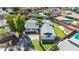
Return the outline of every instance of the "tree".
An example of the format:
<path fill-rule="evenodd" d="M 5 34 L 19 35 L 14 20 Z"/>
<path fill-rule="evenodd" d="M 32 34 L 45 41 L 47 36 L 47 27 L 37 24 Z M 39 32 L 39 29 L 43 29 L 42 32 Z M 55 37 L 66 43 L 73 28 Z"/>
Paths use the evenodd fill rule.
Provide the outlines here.
<path fill-rule="evenodd" d="M 2 7 L 2 10 L 6 10 L 6 7 Z"/>
<path fill-rule="evenodd" d="M 19 9 L 19 7 L 12 7 L 13 11 L 18 11 Z"/>
<path fill-rule="evenodd" d="M 41 38 L 40 31 L 43 24 L 42 20 L 40 19 L 36 19 L 37 23 L 35 24 L 39 26 L 39 44 L 44 51 L 45 51 L 45 50 L 41 43 Z"/>
<path fill-rule="evenodd" d="M 53 49 L 53 51 L 58 51 L 59 49 L 58 44 L 54 44 Z"/>
<path fill-rule="evenodd" d="M 13 13 L 18 14 L 20 10 L 20 8 L 18 7 L 13 7 L 11 8 L 13 11 Z"/>
<path fill-rule="evenodd" d="M 36 21 L 37 23 L 35 24 L 39 26 L 40 29 L 43 23 L 41 19 L 36 19 Z"/>

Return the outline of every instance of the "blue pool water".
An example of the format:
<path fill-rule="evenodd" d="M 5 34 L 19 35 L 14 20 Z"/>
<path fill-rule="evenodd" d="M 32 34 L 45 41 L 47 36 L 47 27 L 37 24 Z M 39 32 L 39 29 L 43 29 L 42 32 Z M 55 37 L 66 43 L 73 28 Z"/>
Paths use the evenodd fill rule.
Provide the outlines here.
<path fill-rule="evenodd" d="M 76 34 L 74 38 L 78 40 L 79 40 L 79 34 Z"/>
<path fill-rule="evenodd" d="M 67 23 L 70 23 L 74 21 L 70 19 L 66 19 L 68 20 L 61 20 Z"/>

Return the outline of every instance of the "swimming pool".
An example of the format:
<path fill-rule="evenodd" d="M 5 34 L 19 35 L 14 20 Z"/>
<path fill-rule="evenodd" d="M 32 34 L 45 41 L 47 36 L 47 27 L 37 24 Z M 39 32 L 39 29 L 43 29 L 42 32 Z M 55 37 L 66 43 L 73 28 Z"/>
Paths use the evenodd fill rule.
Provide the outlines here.
<path fill-rule="evenodd" d="M 70 23 L 74 21 L 71 19 L 67 19 L 69 20 L 62 20 L 63 22 Z"/>
<path fill-rule="evenodd" d="M 79 40 L 79 34 L 76 34 L 74 38 L 77 40 Z"/>

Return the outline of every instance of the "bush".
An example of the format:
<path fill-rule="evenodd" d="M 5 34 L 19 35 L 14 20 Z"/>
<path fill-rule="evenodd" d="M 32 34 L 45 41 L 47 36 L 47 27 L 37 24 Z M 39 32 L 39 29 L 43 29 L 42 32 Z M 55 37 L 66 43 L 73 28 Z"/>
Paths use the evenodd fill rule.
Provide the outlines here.
<path fill-rule="evenodd" d="M 6 7 L 2 7 L 2 10 L 6 10 Z"/>
<path fill-rule="evenodd" d="M 58 45 L 56 44 L 54 44 L 50 50 L 54 51 L 58 51 L 59 49 Z"/>

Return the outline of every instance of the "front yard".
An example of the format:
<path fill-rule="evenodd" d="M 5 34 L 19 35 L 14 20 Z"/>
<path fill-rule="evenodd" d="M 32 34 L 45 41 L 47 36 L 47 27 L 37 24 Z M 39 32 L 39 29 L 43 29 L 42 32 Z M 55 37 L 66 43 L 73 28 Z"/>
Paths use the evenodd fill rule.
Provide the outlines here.
<path fill-rule="evenodd" d="M 36 38 L 35 40 L 32 40 L 32 44 L 33 44 L 35 50 L 38 51 L 43 51 L 43 50 L 39 44 L 39 42 Z M 42 46 L 43 46 L 45 50 L 49 49 L 52 45 L 53 44 L 42 44 Z"/>
<path fill-rule="evenodd" d="M 35 51 L 43 51 L 42 47 L 40 45 L 38 40 L 36 39 L 34 40 L 32 40 L 33 48 L 34 46 Z M 53 50 L 54 51 L 55 49 L 55 51 L 59 50 L 58 47 L 57 47 L 53 44 L 42 44 L 42 45 L 45 50 L 49 50 L 47 49 L 52 48 L 51 52 Z"/>

